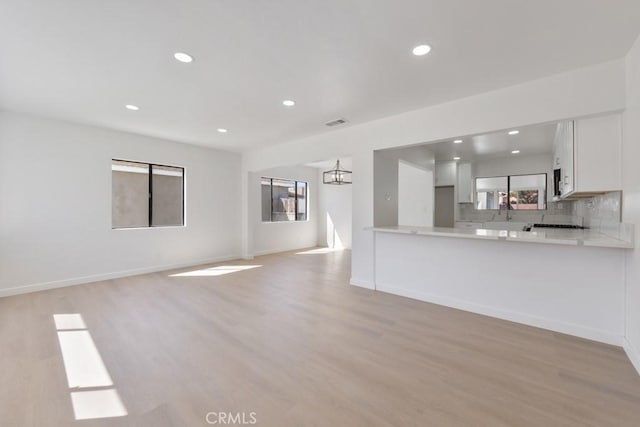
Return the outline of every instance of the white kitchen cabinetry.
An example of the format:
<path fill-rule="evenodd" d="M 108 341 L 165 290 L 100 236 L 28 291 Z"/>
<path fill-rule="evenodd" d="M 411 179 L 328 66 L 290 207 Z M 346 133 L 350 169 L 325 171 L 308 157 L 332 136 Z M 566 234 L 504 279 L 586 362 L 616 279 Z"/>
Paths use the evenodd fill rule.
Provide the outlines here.
<path fill-rule="evenodd" d="M 458 203 L 473 203 L 473 193 L 472 170 L 470 162 L 459 162 L 457 165 L 457 187 L 456 185 L 457 199 Z"/>
<path fill-rule="evenodd" d="M 574 159 L 575 163 L 574 176 L 575 193 L 588 192 L 606 192 L 622 190 L 621 157 L 622 133 L 622 124 L 620 114 L 577 120 L 575 124 L 575 146 Z"/>
<path fill-rule="evenodd" d="M 620 114 L 610 115 L 576 120 L 559 124 L 554 143 L 554 162 L 553 169 L 561 169 L 560 199 L 588 197 L 612 191 L 618 191 L 622 190 L 621 161 L 622 127 Z"/>
<path fill-rule="evenodd" d="M 435 186 L 456 186 L 456 162 L 451 162 L 437 162 L 435 165 Z"/>

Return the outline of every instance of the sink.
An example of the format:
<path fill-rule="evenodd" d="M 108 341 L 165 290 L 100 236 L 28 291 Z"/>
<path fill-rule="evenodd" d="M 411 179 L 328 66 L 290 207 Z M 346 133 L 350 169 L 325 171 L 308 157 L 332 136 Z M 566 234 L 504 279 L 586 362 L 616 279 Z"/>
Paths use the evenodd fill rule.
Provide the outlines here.
<path fill-rule="evenodd" d="M 499 221 L 492 221 L 483 223 L 483 228 L 486 229 L 498 230 L 517 231 L 523 231 L 529 224 L 525 222 L 500 221 Z"/>

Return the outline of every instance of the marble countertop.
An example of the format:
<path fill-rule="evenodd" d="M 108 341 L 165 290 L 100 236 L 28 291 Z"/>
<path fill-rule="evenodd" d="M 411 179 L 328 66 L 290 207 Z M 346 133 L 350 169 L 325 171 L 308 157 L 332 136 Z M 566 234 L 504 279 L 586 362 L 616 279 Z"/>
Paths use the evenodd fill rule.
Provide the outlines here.
<path fill-rule="evenodd" d="M 472 239 L 501 240 L 530 243 L 601 247 L 618 248 L 626 249 L 635 247 L 630 239 L 617 238 L 589 229 L 582 230 L 568 229 L 544 229 L 544 231 L 536 230 L 530 232 L 486 229 L 449 228 L 437 227 L 396 226 L 389 226 L 385 227 L 370 227 L 369 230 L 381 232 L 455 238 Z"/>

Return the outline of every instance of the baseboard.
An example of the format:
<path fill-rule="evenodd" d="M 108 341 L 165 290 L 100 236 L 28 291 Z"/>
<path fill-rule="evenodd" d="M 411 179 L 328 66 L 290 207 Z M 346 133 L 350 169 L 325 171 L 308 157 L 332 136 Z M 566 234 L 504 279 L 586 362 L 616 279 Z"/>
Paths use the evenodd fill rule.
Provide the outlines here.
<path fill-rule="evenodd" d="M 640 376 L 640 354 L 632 344 L 625 338 L 622 346 L 629 359 L 634 367 Z"/>
<path fill-rule="evenodd" d="M 352 277 L 350 280 L 350 284 L 356 286 L 368 289 L 375 290 L 375 284 L 371 281 L 357 279 Z"/>
<path fill-rule="evenodd" d="M 509 311 L 453 298 L 439 296 L 414 290 L 410 290 L 387 284 L 376 283 L 376 290 L 453 308 L 523 324 L 579 337 L 612 345 L 619 346 L 623 346 L 623 337 L 606 331 L 591 328 L 575 324 L 543 318 L 522 313 L 514 312 Z"/>
<path fill-rule="evenodd" d="M 225 256 L 202 260 L 193 261 L 175 264 L 156 266 L 138 269 L 73 278 L 27 285 L 12 288 L 0 289 L 0 297 L 4 297 L 58 288 L 78 285 L 130 276 L 189 267 L 240 259 L 240 255 L 234 255 L 232 256 Z"/>

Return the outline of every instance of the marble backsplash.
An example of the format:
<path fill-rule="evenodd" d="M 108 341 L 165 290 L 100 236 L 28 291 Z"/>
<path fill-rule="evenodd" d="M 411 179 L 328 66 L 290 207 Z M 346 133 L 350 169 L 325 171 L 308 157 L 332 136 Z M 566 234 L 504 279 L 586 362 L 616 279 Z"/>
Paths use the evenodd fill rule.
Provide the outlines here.
<path fill-rule="evenodd" d="M 546 211 L 508 211 L 511 221 L 518 222 L 552 224 L 566 224 L 579 225 L 602 233 L 609 236 L 623 240 L 633 242 L 634 228 L 632 224 L 621 223 L 622 215 L 622 193 L 618 191 L 608 193 L 590 198 L 569 201 L 549 202 Z M 507 211 L 478 211 L 470 204 L 458 204 L 458 220 L 483 222 L 496 221 L 507 221 Z"/>
<path fill-rule="evenodd" d="M 549 202 L 545 211 L 508 211 L 512 221 L 519 222 L 554 224 L 572 224 L 597 229 L 618 229 L 621 221 L 621 192 L 611 192 L 606 194 L 587 199 L 582 199 L 571 201 Z M 458 220 L 483 222 L 494 221 L 506 221 L 507 211 L 487 210 L 476 210 L 472 204 L 458 204 Z"/>
<path fill-rule="evenodd" d="M 583 225 L 591 229 L 595 229 L 605 234 L 615 236 L 621 233 L 626 234 L 625 230 L 621 229 L 622 209 L 622 192 L 612 192 L 602 195 L 587 199 L 583 199 L 572 202 L 573 215 L 583 221 Z"/>
<path fill-rule="evenodd" d="M 581 219 L 574 217 L 572 206 L 572 202 L 566 201 L 548 203 L 546 211 L 527 211 L 483 210 L 476 210 L 472 204 L 458 204 L 458 220 L 463 221 L 476 221 L 480 222 L 497 221 L 506 221 L 507 212 L 511 218 L 511 221 L 518 222 L 537 223 L 560 224 L 571 224 L 582 225 Z"/>

